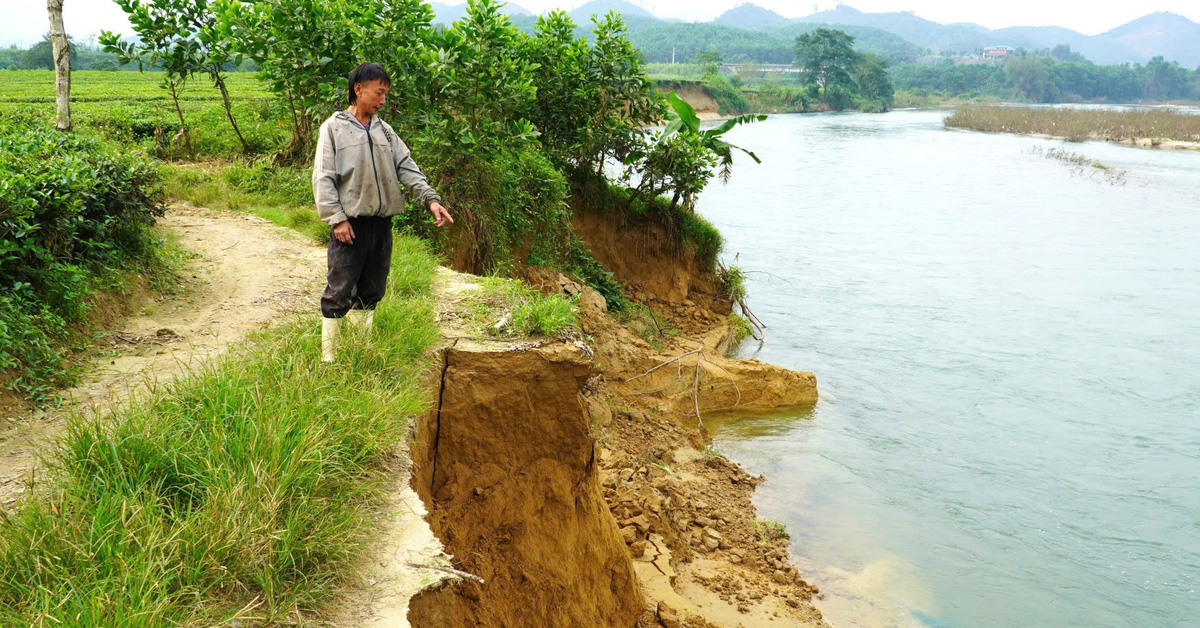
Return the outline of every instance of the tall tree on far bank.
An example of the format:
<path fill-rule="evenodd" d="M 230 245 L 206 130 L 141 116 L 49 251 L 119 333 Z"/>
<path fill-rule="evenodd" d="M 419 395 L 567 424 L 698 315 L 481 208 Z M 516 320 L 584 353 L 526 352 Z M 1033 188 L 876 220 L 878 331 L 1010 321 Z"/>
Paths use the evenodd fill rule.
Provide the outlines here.
<path fill-rule="evenodd" d="M 802 82 L 817 86 L 820 90 L 821 103 L 828 104 L 832 95 L 837 92 L 848 94 L 854 90 L 855 84 L 852 74 L 860 58 L 853 48 L 854 38 L 842 31 L 822 28 L 818 28 L 811 32 L 798 36 L 795 45 L 794 65 L 800 68 Z"/>
<path fill-rule="evenodd" d="M 894 88 L 888 75 L 886 62 L 881 58 L 870 53 L 861 53 L 858 64 L 855 69 L 855 81 L 857 85 L 858 95 L 864 100 L 869 102 L 869 108 L 876 111 L 885 112 L 891 108 L 894 98 Z"/>
<path fill-rule="evenodd" d="M 52 47 L 56 85 L 56 100 L 57 116 L 56 129 L 63 131 L 69 131 L 72 127 L 70 111 L 70 48 L 65 29 L 62 14 L 64 0 L 47 0 L 50 26 L 50 39 Z"/>

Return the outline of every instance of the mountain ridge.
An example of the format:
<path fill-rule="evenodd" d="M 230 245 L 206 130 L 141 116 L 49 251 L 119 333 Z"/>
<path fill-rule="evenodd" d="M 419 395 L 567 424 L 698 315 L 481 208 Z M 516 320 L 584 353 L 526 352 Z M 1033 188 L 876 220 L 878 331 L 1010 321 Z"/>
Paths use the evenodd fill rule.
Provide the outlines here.
<path fill-rule="evenodd" d="M 603 15 L 611 10 L 621 13 L 632 27 L 635 21 L 641 29 L 667 25 L 712 25 L 761 32 L 780 37 L 800 24 L 840 25 L 867 28 L 892 34 L 919 48 L 936 53 L 974 52 L 989 46 L 1001 45 L 1029 49 L 1050 49 L 1063 43 L 1097 64 L 1144 63 L 1158 55 L 1189 68 L 1200 67 L 1200 24 L 1176 13 L 1164 12 L 1151 13 L 1097 35 L 1087 35 L 1060 26 L 1020 26 L 991 29 L 972 23 L 940 23 L 920 17 L 911 11 L 869 13 L 845 5 L 797 18 L 789 18 L 751 2 L 736 4 L 709 22 L 685 22 L 657 17 L 652 12 L 627 0 L 591 0 L 568 13 L 577 24 L 587 24 L 593 14 Z M 452 5 L 432 2 L 437 22 L 448 23 L 465 16 L 466 4 Z M 533 12 L 510 2 L 501 10 L 508 15 L 534 17 Z"/>

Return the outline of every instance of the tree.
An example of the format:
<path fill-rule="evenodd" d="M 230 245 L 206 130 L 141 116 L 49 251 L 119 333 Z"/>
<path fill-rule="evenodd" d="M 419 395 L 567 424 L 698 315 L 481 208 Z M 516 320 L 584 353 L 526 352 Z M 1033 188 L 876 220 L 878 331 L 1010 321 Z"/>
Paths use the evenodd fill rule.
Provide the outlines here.
<path fill-rule="evenodd" d="M 832 92 L 851 92 L 854 88 L 854 80 L 851 74 L 858 63 L 858 55 L 853 48 L 854 38 L 843 31 L 819 28 L 797 37 L 795 43 L 795 54 L 793 64 L 801 69 L 801 81 L 820 87 L 822 103 L 828 104 Z"/>
<path fill-rule="evenodd" d="M 1009 59 L 1004 66 L 1006 76 L 1012 86 L 1030 100 L 1034 102 L 1054 102 L 1058 100 L 1061 92 L 1052 79 L 1052 60 L 1046 57 L 1039 57 L 1029 54 L 1023 54 L 1018 57 Z"/>
<path fill-rule="evenodd" d="M 894 97 L 894 89 L 887 72 L 886 61 L 870 53 L 861 53 L 855 72 L 855 81 L 857 85 L 858 93 L 861 98 L 871 102 L 872 108 L 881 111 L 887 111 L 892 105 Z"/>
<path fill-rule="evenodd" d="M 312 157 L 312 132 L 314 119 L 320 110 L 345 101 L 347 76 L 359 61 L 355 46 L 362 42 L 389 39 L 375 12 L 379 2 L 356 3 L 350 8 L 344 0 L 215 0 L 214 11 L 219 15 L 218 26 L 220 36 L 232 43 L 235 52 L 251 59 L 260 67 L 260 73 L 271 89 L 286 99 L 292 122 L 292 138 L 277 158 L 285 162 L 304 162 Z"/>
<path fill-rule="evenodd" d="M 674 190 L 670 206 L 673 211 L 679 205 L 691 212 L 694 208 L 695 196 L 703 189 L 714 174 L 714 168 L 719 168 L 717 174 L 722 183 L 727 183 L 731 175 L 734 149 L 743 152 L 757 163 L 762 163 L 753 152 L 725 141 L 722 136 L 737 125 L 766 120 L 766 115 L 744 115 L 730 118 L 715 128 L 700 130 L 700 121 L 693 108 L 673 91 L 667 97 L 669 108 L 665 129 L 653 136 L 645 149 L 633 152 L 626 161 L 628 179 L 634 169 L 640 174 L 641 180 L 631 193 L 629 204 L 641 196 L 656 197 L 665 192 Z"/>
<path fill-rule="evenodd" d="M 43 35 L 42 40 L 20 53 L 19 57 L 14 54 L 14 61 L 13 65 L 22 69 L 35 69 L 54 70 L 53 46 L 51 42 L 49 32 Z M 78 63 L 77 46 L 68 34 L 68 40 L 70 48 L 70 61 L 72 69 L 77 69 Z"/>
<path fill-rule="evenodd" d="M 180 92 L 197 67 L 196 57 L 198 53 L 196 42 L 186 35 L 193 32 L 191 25 L 177 15 L 155 4 L 145 5 L 139 0 L 115 0 L 128 15 L 136 31 L 141 23 L 140 41 L 136 43 L 122 39 L 119 35 L 109 31 L 102 31 L 99 40 L 105 51 L 116 54 L 121 65 L 136 63 L 143 72 L 146 65 L 161 67 L 166 71 L 163 86 L 168 89 L 181 127 L 172 141 L 182 140 L 188 155 L 193 153 L 191 139 L 179 98 Z"/>
<path fill-rule="evenodd" d="M 718 75 L 722 62 L 721 56 L 717 51 L 707 50 L 706 51 L 698 52 L 695 57 L 695 62 L 701 66 L 703 74 L 705 77 Z"/>
<path fill-rule="evenodd" d="M 57 114 L 56 129 L 63 131 L 69 131 L 72 127 L 70 108 L 70 66 L 71 52 L 62 17 L 63 0 L 47 0 L 50 26 L 50 39 L 52 47 L 56 84 L 56 102 Z"/>
<path fill-rule="evenodd" d="M 133 29 L 141 38 L 141 44 L 126 42 L 109 32 L 103 33 L 100 39 L 106 51 L 117 53 L 122 64 L 137 61 L 141 67 L 144 57 L 149 57 L 150 64 L 161 63 L 168 71 L 167 85 L 172 92 L 184 137 L 190 153 L 190 140 L 178 102 L 177 89 L 193 74 L 207 74 L 220 93 L 226 117 L 246 154 L 251 151 L 234 117 L 223 68 L 233 59 L 230 41 L 220 36 L 216 16 L 210 8 L 208 0 L 114 0 L 126 12 Z"/>
<path fill-rule="evenodd" d="M 1187 81 L 1187 70 L 1181 67 L 1176 61 L 1168 62 L 1160 55 L 1151 59 L 1145 66 L 1145 97 L 1152 99 L 1164 100 L 1184 97 L 1184 87 Z"/>

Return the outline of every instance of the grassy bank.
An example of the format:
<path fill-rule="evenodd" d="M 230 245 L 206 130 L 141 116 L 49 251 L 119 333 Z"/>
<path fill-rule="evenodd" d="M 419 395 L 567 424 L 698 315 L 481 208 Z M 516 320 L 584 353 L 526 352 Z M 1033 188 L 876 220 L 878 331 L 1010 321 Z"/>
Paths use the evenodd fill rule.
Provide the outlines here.
<path fill-rule="evenodd" d="M 249 163 L 238 161 L 219 161 L 203 163 L 163 163 L 160 168 L 167 198 L 172 201 L 189 203 L 195 206 L 251 213 L 300 232 L 323 244 L 328 242 L 331 229 L 318 218 L 313 199 L 309 168 L 280 166 L 264 161 Z"/>
<path fill-rule="evenodd" d="M 388 297 L 379 306 L 372 342 L 354 333 L 347 334 L 335 365 L 319 363 L 319 326 L 315 315 L 289 320 L 233 354 L 105 417 L 73 416 L 34 497 L 0 526 L 0 625 L 145 626 L 222 623 L 231 619 L 279 621 L 328 601 L 341 571 L 374 528 L 367 514 L 383 488 L 384 468 L 409 419 L 430 402 L 424 375 L 438 333 L 428 293 L 435 264 L 425 245 L 413 237 L 396 239 Z"/>
<path fill-rule="evenodd" d="M 1200 115 L 1181 114 L 1171 110 L 1110 110 L 1063 108 L 1041 108 L 994 106 L 981 106 L 959 109 L 945 119 L 946 127 L 997 133 L 1010 133 L 1059 137 L 1071 141 L 1085 141 L 1091 139 L 1101 139 L 1111 141 L 1131 141 L 1142 139 L 1200 142 Z"/>

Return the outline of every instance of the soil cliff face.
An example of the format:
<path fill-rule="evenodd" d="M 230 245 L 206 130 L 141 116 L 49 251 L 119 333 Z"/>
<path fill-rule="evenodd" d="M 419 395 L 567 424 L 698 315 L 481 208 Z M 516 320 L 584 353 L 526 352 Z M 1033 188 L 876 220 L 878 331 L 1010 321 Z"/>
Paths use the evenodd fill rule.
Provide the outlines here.
<path fill-rule="evenodd" d="M 541 626 L 734 628 L 779 625 L 826 627 L 811 601 L 818 593 L 788 561 L 787 540 L 762 536 L 750 497 L 759 481 L 710 449 L 700 416 L 726 409 L 759 410 L 810 404 L 818 397 L 815 376 L 760 362 L 728 358 L 730 305 L 716 277 L 666 229 L 650 220 L 630 220 L 619 213 L 577 211 L 572 225 L 595 256 L 626 287 L 630 297 L 649 306 L 678 333 L 649 341 L 608 314 L 602 296 L 557 272 L 534 267 L 524 269 L 525 280 L 547 293 L 563 293 L 577 298 L 580 328 L 586 339 L 509 342 L 482 339 L 454 321 L 470 315 L 452 304 L 469 302 L 473 279 L 447 271 L 435 289 L 447 347 L 434 382 L 438 397 L 434 409 L 418 423 L 410 450 L 413 467 L 412 486 L 428 509 L 430 526 L 453 558 L 453 567 L 483 578 L 483 584 L 468 579 L 448 581 L 412 598 L 408 618 L 414 627 Z"/>
<path fill-rule="evenodd" d="M 522 351 L 500 343 L 460 341 L 445 350 L 437 404 L 417 428 L 411 451 L 414 467 L 413 486 L 429 509 L 431 527 L 456 559 L 455 567 L 484 578 L 485 585 L 466 580 L 418 595 L 411 601 L 409 619 L 414 627 L 479 626 L 633 626 L 642 610 L 642 598 L 628 553 L 600 491 L 594 445 L 580 391 L 592 365 L 574 344 L 559 342 Z"/>

